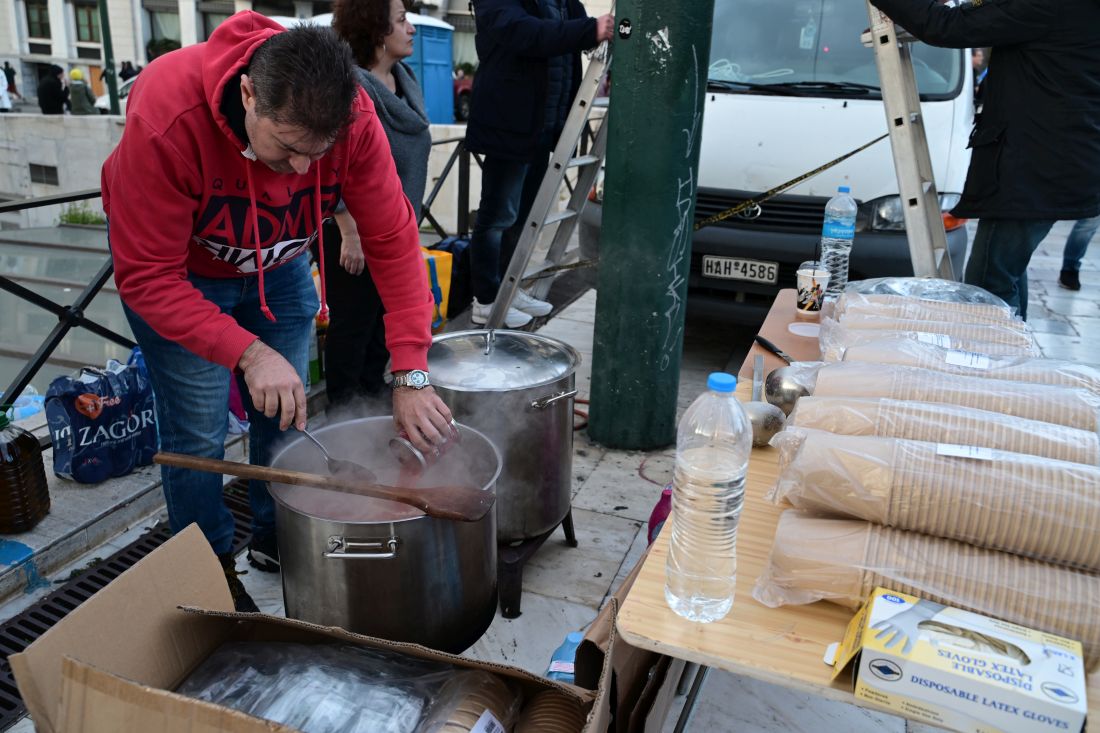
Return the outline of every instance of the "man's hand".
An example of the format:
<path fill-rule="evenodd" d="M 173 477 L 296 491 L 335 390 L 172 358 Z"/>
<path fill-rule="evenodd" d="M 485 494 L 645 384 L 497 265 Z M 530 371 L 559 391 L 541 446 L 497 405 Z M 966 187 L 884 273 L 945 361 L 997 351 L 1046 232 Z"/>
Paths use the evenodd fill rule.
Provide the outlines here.
<path fill-rule="evenodd" d="M 255 408 L 269 418 L 279 416 L 280 429 L 285 430 L 292 425 L 299 429 L 306 427 L 307 409 L 304 387 L 295 369 L 284 357 L 257 339 L 243 353 L 238 365 L 242 372 Z"/>
<path fill-rule="evenodd" d="M 357 276 L 364 272 L 365 262 L 361 240 L 354 220 L 346 210 L 337 213 L 334 217 L 341 234 L 341 248 L 339 263 L 349 274 Z"/>
<path fill-rule="evenodd" d="M 597 43 L 601 42 L 611 40 L 613 36 L 615 25 L 615 20 L 613 14 L 607 14 L 596 18 L 597 26 Z"/>
<path fill-rule="evenodd" d="M 430 386 L 418 390 L 410 387 L 396 387 L 393 393 L 393 410 L 395 426 L 398 431 L 405 430 L 414 446 L 426 455 L 432 455 L 435 450 L 434 446 L 456 438 L 451 425 L 452 417 L 449 409 Z"/>

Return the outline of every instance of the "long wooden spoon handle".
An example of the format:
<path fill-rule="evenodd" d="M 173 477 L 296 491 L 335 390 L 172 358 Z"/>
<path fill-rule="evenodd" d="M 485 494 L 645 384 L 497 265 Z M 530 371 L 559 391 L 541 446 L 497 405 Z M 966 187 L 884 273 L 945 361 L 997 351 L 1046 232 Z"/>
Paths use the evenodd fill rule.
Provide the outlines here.
<path fill-rule="evenodd" d="M 321 475 L 167 452 L 159 452 L 153 456 L 157 464 L 271 482 L 334 490 L 402 503 L 419 508 L 430 516 L 461 521 L 479 521 L 492 508 L 495 498 L 492 492 L 457 486 L 431 487 L 416 489 L 375 484 L 355 479 Z"/>
<path fill-rule="evenodd" d="M 236 477 L 288 484 L 324 487 L 331 483 L 331 477 L 249 464 L 167 452 L 158 452 L 154 457 L 154 463 L 175 467 L 236 476 Z"/>

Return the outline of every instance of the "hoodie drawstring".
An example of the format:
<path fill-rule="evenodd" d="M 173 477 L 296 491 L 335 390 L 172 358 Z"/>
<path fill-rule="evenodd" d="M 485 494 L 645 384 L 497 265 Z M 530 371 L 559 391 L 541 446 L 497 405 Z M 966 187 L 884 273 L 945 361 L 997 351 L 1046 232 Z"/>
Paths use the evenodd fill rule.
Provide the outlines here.
<path fill-rule="evenodd" d="M 318 161 L 314 190 L 314 220 L 317 226 L 320 291 L 320 306 L 319 319 L 327 324 L 329 315 L 325 271 L 325 255 L 322 219 L 321 190 L 321 165 Z M 265 292 L 263 258 L 258 220 L 257 205 L 251 168 L 251 164 L 246 164 L 246 173 L 250 202 L 250 207 L 256 256 L 260 309 L 263 314 L 268 320 L 275 322 L 276 318 L 267 304 Z"/>
<path fill-rule="evenodd" d="M 260 310 L 268 320 L 275 323 L 276 319 L 266 302 L 264 279 L 264 266 L 259 227 L 258 223 L 257 204 L 251 170 L 253 164 L 249 163 L 245 165 L 250 201 L 250 208 L 253 227 L 254 242 L 258 279 L 258 285 L 260 301 Z"/>
<path fill-rule="evenodd" d="M 321 162 L 318 160 L 314 194 L 315 215 L 314 219 L 317 227 L 318 245 L 320 293 L 320 311 L 318 317 L 321 322 L 327 324 L 329 317 L 329 309 L 327 303 L 325 268 L 325 252 L 322 221 L 321 216 L 322 212 L 321 199 Z"/>

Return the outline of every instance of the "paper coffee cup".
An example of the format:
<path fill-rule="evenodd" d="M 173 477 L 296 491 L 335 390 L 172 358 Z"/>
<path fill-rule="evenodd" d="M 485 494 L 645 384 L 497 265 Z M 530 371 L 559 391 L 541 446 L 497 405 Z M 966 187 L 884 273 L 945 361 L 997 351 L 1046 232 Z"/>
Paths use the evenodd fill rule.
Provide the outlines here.
<path fill-rule="evenodd" d="M 797 271 L 797 312 L 807 315 L 816 315 L 820 313 L 824 299 L 825 293 L 830 277 L 830 272 L 818 263 L 804 263 Z"/>

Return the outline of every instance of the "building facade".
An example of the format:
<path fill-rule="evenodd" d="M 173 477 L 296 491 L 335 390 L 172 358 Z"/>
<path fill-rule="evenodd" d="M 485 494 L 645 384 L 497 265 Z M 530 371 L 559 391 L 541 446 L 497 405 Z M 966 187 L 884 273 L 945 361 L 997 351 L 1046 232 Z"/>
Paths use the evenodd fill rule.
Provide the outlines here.
<path fill-rule="evenodd" d="M 54 64 L 66 70 L 81 68 L 97 96 L 106 92 L 101 74 L 103 63 L 102 31 L 97 0 L 0 0 L 0 58 L 12 64 L 17 71 L 16 89 L 23 96 L 34 98 L 38 81 Z M 116 71 L 125 60 L 137 67 L 170 50 L 205 40 L 222 21 L 240 10 L 251 9 L 270 15 L 305 17 L 331 11 L 330 0 L 106 0 Z"/>
<path fill-rule="evenodd" d="M 17 70 L 16 89 L 24 96 L 33 98 L 40 78 L 54 65 L 70 70 L 78 67 L 84 72 L 97 96 L 106 92 L 102 77 L 102 32 L 97 0 L 0 0 L 0 60 L 7 60 Z M 331 0 L 106 0 L 116 71 L 125 60 L 139 67 L 168 50 L 205 40 L 221 22 L 235 12 L 248 9 L 274 16 L 305 18 L 331 11 Z M 455 63 L 477 64 L 474 46 L 474 20 L 467 0 L 428 0 L 414 3 L 418 12 L 443 19 L 455 27 L 454 40 Z M 612 0 L 589 0 L 586 5 L 591 15 L 607 12 Z"/>

